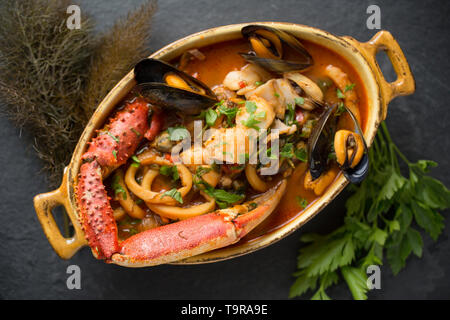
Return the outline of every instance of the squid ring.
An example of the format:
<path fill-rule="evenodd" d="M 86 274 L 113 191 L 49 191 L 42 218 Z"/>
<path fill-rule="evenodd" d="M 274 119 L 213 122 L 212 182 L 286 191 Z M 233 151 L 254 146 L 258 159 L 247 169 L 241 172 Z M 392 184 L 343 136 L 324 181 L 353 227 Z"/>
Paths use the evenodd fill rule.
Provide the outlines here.
<path fill-rule="evenodd" d="M 208 201 L 201 204 L 186 208 L 161 204 L 155 204 L 147 203 L 148 208 L 161 216 L 174 220 L 183 220 L 187 219 L 212 212 L 215 208 L 215 199 L 211 197 L 202 191 L 199 193 Z"/>
<path fill-rule="evenodd" d="M 138 168 L 134 166 L 130 166 L 126 172 L 125 181 L 128 187 L 135 195 L 143 200 L 147 203 L 158 204 L 176 204 L 175 200 L 167 196 L 163 196 L 164 193 L 155 192 L 150 190 L 150 188 L 145 188 L 137 183 L 135 176 Z M 192 175 L 188 169 L 183 165 L 180 164 L 176 166 L 180 176 L 181 182 L 183 186 L 177 190 L 181 195 L 183 197 L 191 190 L 192 186 Z M 159 171 L 151 169 L 144 175 L 143 182 L 149 178 L 151 182 L 158 174 L 159 176 Z"/>
<path fill-rule="evenodd" d="M 267 191 L 269 189 L 269 185 L 259 177 L 254 166 L 249 164 L 247 164 L 245 168 L 245 171 L 247 179 L 252 188 L 256 190 L 256 191 L 263 192 Z"/>
<path fill-rule="evenodd" d="M 125 210 L 127 214 L 134 218 L 138 219 L 142 219 L 145 217 L 146 213 L 132 198 L 124 181 L 123 170 L 118 169 L 113 179 L 117 179 L 116 183 L 122 187 L 122 192 L 116 195 L 117 199 L 120 203 L 121 207 Z M 118 214 L 118 218 L 120 219 L 122 215 Z"/>

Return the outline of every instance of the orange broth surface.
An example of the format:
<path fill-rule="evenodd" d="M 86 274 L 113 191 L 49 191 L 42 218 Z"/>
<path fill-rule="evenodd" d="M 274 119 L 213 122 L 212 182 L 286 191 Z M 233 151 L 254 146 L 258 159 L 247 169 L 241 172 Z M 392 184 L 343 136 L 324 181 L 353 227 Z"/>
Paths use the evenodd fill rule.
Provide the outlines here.
<path fill-rule="evenodd" d="M 198 49 L 207 57 L 203 61 L 197 60 L 191 61 L 184 70 L 186 72 L 197 78 L 209 86 L 213 87 L 222 83 L 227 73 L 233 70 L 238 70 L 247 63 L 238 53 L 241 52 L 247 52 L 251 49 L 249 44 L 243 39 L 229 41 Z M 252 241 L 265 234 L 273 231 L 283 226 L 302 214 L 303 210 L 297 200 L 297 196 L 307 200 L 309 206 L 318 198 L 312 191 L 305 190 L 303 182 L 307 165 L 303 163 L 298 165 L 294 172 L 288 179 L 288 184 L 286 193 L 275 211 L 262 223 L 241 241 Z M 314 60 L 314 65 L 308 70 L 303 73 L 314 81 L 326 78 L 324 71 L 325 67 L 331 64 L 340 68 L 347 74 L 351 82 L 355 84 L 354 88 L 359 98 L 359 105 L 363 131 L 366 125 L 368 109 L 367 102 L 367 97 L 364 85 L 358 74 L 348 62 L 339 55 L 319 45 L 306 41 L 301 41 L 312 56 Z M 325 100 L 329 101 L 338 100 L 335 96 L 336 86 L 331 86 L 326 95 Z"/>

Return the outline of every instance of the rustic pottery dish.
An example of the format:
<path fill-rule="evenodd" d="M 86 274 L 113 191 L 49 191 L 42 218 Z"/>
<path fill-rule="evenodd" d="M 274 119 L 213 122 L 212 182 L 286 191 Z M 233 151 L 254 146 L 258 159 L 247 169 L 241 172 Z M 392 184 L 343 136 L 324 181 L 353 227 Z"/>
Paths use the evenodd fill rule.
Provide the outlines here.
<path fill-rule="evenodd" d="M 350 37 L 338 37 L 324 31 L 310 27 L 291 23 L 263 22 L 257 24 L 271 27 L 288 32 L 299 38 L 324 47 L 340 56 L 349 63 L 356 72 L 364 85 L 368 108 L 364 129 L 364 137 L 368 147 L 372 143 L 379 125 L 386 117 L 388 104 L 394 97 L 412 94 L 415 89 L 414 79 L 404 55 L 397 42 L 388 31 L 380 31 L 368 42 L 362 43 Z M 69 259 L 81 248 L 88 245 L 79 220 L 75 192 L 76 181 L 82 161 L 82 155 L 85 151 L 88 143 L 103 124 L 112 111 L 124 98 L 136 84 L 133 72 L 129 72 L 105 98 L 99 106 L 86 127 L 73 154 L 71 162 L 66 168 L 61 186 L 56 190 L 36 196 L 34 200 L 35 207 L 39 220 L 50 243 L 60 258 Z M 242 241 L 233 245 L 184 259 L 174 263 L 181 264 L 193 264 L 214 262 L 235 257 L 249 253 L 269 245 L 285 237 L 306 223 L 319 212 L 342 191 L 348 182 L 342 174 L 327 189 L 323 195 L 312 203 L 303 211 L 278 227 L 248 241 Z M 188 50 L 203 47 L 222 42 L 242 38 L 241 29 L 248 24 L 236 24 L 211 29 L 188 36 L 169 45 L 154 53 L 151 57 L 169 62 Z M 52 208 L 63 205 L 75 229 L 74 238 L 66 239 L 61 235 L 52 213 Z M 385 80 L 375 58 L 376 54 L 380 49 L 387 53 L 397 75 L 397 80 L 390 83 Z"/>

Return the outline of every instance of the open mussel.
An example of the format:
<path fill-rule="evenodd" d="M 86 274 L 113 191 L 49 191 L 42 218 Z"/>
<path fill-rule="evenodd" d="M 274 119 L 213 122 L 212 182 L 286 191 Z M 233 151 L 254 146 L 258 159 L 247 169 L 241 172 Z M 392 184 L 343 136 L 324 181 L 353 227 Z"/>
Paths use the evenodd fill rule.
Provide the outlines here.
<path fill-rule="evenodd" d="M 165 62 L 155 59 L 144 59 L 137 64 L 134 69 L 135 78 L 138 84 L 137 91 L 151 103 L 159 106 L 165 108 L 173 109 L 191 115 L 199 114 L 203 110 L 217 103 L 217 98 L 208 86 L 184 72 Z"/>
<path fill-rule="evenodd" d="M 363 135 L 362 131 L 355 117 L 351 111 L 344 106 L 346 111 L 354 122 L 355 132 L 347 130 L 340 130 L 336 132 L 337 122 L 336 112 L 338 105 L 327 107 L 315 126 L 308 141 L 309 162 L 310 166 L 309 170 L 313 180 L 318 179 L 324 172 L 328 170 L 329 160 L 329 155 L 331 154 L 333 142 L 336 155 L 336 160 L 343 172 L 345 177 L 352 183 L 360 183 L 366 176 L 369 169 L 369 163 L 368 150 Z"/>
<path fill-rule="evenodd" d="M 255 63 L 269 71 L 277 73 L 282 73 L 292 71 L 296 71 L 305 69 L 313 64 L 313 58 L 299 41 L 295 37 L 288 33 L 271 27 L 259 25 L 249 25 L 241 29 L 242 35 L 249 40 L 254 52 L 250 53 L 241 53 L 241 56 L 249 62 Z M 297 54 L 297 60 L 283 60 L 284 52 L 283 46 L 287 46 L 294 50 Z"/>
<path fill-rule="evenodd" d="M 309 168 L 313 180 L 317 179 L 323 173 L 328 169 L 329 155 L 331 151 L 333 138 L 337 123 L 337 119 L 334 115 L 338 105 L 332 105 L 334 106 L 327 107 L 314 127 L 308 140 Z"/>
<path fill-rule="evenodd" d="M 369 169 L 369 158 L 367 145 L 364 139 L 363 133 L 354 114 L 349 109 L 344 106 L 347 112 L 354 122 L 355 132 L 350 135 L 346 135 L 346 141 L 343 145 L 345 152 L 345 157 L 343 163 L 339 163 L 343 169 L 344 175 L 351 183 L 359 183 L 367 176 Z M 335 148 L 336 154 L 341 153 L 341 150 L 337 150 L 336 143 L 340 136 L 335 136 Z"/>

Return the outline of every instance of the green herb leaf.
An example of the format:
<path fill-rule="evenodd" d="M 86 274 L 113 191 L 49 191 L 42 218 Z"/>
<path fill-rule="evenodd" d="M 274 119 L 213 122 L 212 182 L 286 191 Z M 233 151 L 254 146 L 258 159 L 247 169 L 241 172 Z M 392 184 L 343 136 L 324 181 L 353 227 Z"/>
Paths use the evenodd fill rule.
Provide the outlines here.
<path fill-rule="evenodd" d="M 296 196 L 296 200 L 298 205 L 303 208 L 306 208 L 308 204 L 308 201 L 305 199 L 299 196 Z"/>
<path fill-rule="evenodd" d="M 170 177 L 172 177 L 172 180 L 176 181 L 180 178 L 178 170 L 176 166 L 168 166 L 164 165 L 160 167 L 160 174 Z"/>
<path fill-rule="evenodd" d="M 286 143 L 282 148 L 280 154 L 281 157 L 288 158 L 288 159 L 293 157 L 294 155 L 293 148 L 293 144 L 291 143 Z"/>
<path fill-rule="evenodd" d="M 183 204 L 183 200 L 180 192 L 175 188 L 172 189 L 163 193 L 161 197 L 162 198 L 168 196 L 172 198 L 181 204 Z"/>
<path fill-rule="evenodd" d="M 111 186 L 114 192 L 116 197 L 120 193 L 122 194 L 123 200 L 127 200 L 127 195 L 126 191 L 120 183 L 119 184 L 120 178 L 118 174 L 116 174 L 113 179 L 112 184 Z"/>
<path fill-rule="evenodd" d="M 210 108 L 206 111 L 205 118 L 206 124 L 211 127 L 214 126 L 216 121 L 218 117 L 218 115 L 215 110 L 214 110 Z"/>
<path fill-rule="evenodd" d="M 349 85 L 346 85 L 344 92 L 346 92 L 352 90 L 353 90 L 353 89 L 355 86 L 355 84 L 353 83 Z"/>
<path fill-rule="evenodd" d="M 131 165 L 131 166 L 136 167 L 138 168 L 140 165 L 140 161 L 136 155 L 134 155 L 130 158 L 132 158 L 133 162 Z"/>
<path fill-rule="evenodd" d="M 244 199 L 245 195 L 241 194 L 231 193 L 221 189 L 216 189 L 210 185 L 206 182 L 197 174 L 197 179 L 194 180 L 194 183 L 199 186 L 203 189 L 205 193 L 212 197 L 216 200 L 216 204 L 221 208 L 226 208 Z"/>
<path fill-rule="evenodd" d="M 295 106 L 291 105 L 292 104 L 287 104 L 287 108 L 284 121 L 286 125 L 290 126 L 291 125 L 294 123 L 295 115 Z"/>
<path fill-rule="evenodd" d="M 136 129 L 132 128 L 130 128 L 131 131 L 136 134 L 137 137 L 140 137 L 141 136 L 141 132 L 140 134 Z"/>
<path fill-rule="evenodd" d="M 108 131 L 104 132 L 111 137 L 114 141 L 118 143 L 120 142 L 119 139 Z"/>
<path fill-rule="evenodd" d="M 301 106 L 303 105 L 305 101 L 303 97 L 296 97 L 298 98 L 294 98 L 296 99 L 294 100 L 296 105 Z"/>
<path fill-rule="evenodd" d="M 249 114 L 253 114 L 256 111 L 257 107 L 255 102 L 251 101 L 246 101 L 245 103 L 245 107 L 247 111 Z"/>
<path fill-rule="evenodd" d="M 295 157 L 299 160 L 303 162 L 307 162 L 308 161 L 308 157 L 307 150 L 305 148 L 302 148 L 295 150 Z"/>
<path fill-rule="evenodd" d="M 336 91 L 337 97 L 340 99 L 344 99 L 345 97 L 345 96 L 339 88 L 337 88 Z"/>
<path fill-rule="evenodd" d="M 242 120 L 241 123 L 246 126 L 246 127 L 256 129 L 254 130 L 259 130 L 259 127 L 256 125 L 262 122 L 258 120 L 256 120 L 255 114 L 250 114 L 249 118 L 246 120 Z"/>
<path fill-rule="evenodd" d="M 227 117 L 227 121 L 230 128 L 233 124 L 233 121 L 236 116 L 239 109 L 240 108 L 236 107 L 229 108 L 224 105 L 222 105 L 218 107 L 218 110 L 219 112 Z"/>
<path fill-rule="evenodd" d="M 368 177 L 358 186 L 350 186 L 353 193 L 346 201 L 347 213 L 342 226 L 327 235 L 321 236 L 313 234 L 302 235 L 301 241 L 308 243 L 300 249 L 295 282 L 291 288 L 290 297 L 300 295 L 319 286 L 312 298 L 317 299 L 328 299 L 323 284 L 334 282 L 326 280 L 332 272 L 340 271 L 352 294 L 355 299 L 366 299 L 367 289 L 365 267 L 374 264 L 381 265 L 385 256 L 394 274 L 396 274 L 404 267 L 409 256 L 413 254 L 419 257 L 423 254 L 423 241 L 420 233 L 411 227 L 413 221 L 435 240 L 442 232 L 444 225 L 444 219 L 436 210 L 442 210 L 450 207 L 450 191 L 439 181 L 427 175 L 430 168 L 436 166 L 435 162 L 423 160 L 412 163 L 401 153 L 391 139 L 385 123 L 382 123 L 373 145 L 369 151 L 370 167 Z M 403 160 L 409 171 L 409 176 L 404 176 L 400 169 L 399 160 Z"/>

